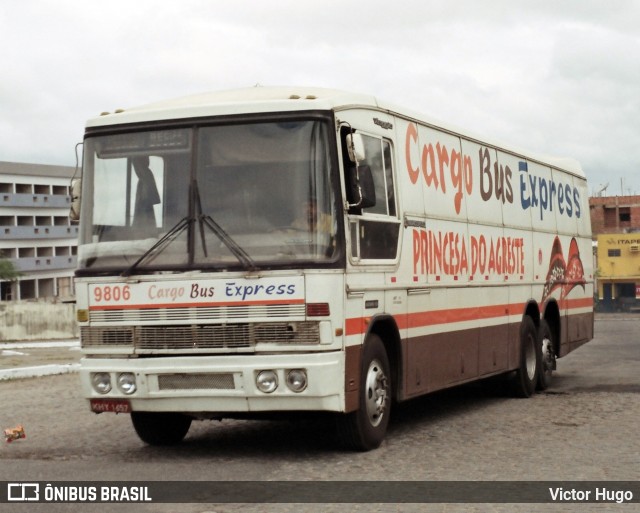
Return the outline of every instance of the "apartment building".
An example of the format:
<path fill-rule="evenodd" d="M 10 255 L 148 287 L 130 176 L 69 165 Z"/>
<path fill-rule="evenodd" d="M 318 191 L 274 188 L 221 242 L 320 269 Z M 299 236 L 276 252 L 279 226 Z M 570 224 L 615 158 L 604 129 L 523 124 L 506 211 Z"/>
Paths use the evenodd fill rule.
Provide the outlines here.
<path fill-rule="evenodd" d="M 77 247 L 78 227 L 70 222 L 68 215 L 70 206 L 70 181 L 74 173 L 74 167 L 8 162 L 0 162 L 0 258 L 9 259 L 21 274 L 17 281 L 0 281 L 0 301 L 45 298 L 69 300 L 74 298 L 73 276 L 77 260 Z"/>

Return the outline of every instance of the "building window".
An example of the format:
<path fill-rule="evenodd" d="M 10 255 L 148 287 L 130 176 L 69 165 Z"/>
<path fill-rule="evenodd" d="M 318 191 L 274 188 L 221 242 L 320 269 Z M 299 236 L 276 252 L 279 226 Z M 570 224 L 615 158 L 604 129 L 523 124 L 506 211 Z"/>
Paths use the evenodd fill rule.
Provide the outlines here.
<path fill-rule="evenodd" d="M 631 220 L 631 215 L 630 208 L 628 207 L 624 207 L 619 209 L 619 221 L 622 223 L 629 223 Z"/>
<path fill-rule="evenodd" d="M 20 296 L 21 299 L 34 299 L 37 297 L 36 290 L 36 280 L 31 279 L 29 280 L 23 280 L 19 282 Z"/>
<path fill-rule="evenodd" d="M 620 257 L 621 255 L 621 250 L 619 249 L 608 249 L 608 257 Z"/>

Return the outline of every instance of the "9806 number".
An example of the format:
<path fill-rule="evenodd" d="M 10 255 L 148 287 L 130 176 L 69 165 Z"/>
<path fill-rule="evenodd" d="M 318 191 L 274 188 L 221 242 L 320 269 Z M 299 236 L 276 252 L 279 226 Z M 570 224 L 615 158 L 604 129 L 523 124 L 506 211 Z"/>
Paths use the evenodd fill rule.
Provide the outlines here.
<path fill-rule="evenodd" d="M 121 286 L 117 285 L 112 286 L 106 285 L 104 286 L 96 286 L 93 291 L 94 300 L 97 304 L 99 302 L 122 301 L 128 301 L 131 297 L 130 285 Z"/>

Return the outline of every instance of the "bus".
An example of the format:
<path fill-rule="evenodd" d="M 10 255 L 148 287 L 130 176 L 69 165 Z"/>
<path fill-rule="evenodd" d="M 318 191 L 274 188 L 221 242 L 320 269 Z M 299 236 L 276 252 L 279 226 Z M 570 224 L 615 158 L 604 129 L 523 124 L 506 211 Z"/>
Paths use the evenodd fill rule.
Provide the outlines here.
<path fill-rule="evenodd" d="M 82 177 L 73 186 L 72 210 L 80 224 L 76 286 L 77 313 L 83 354 L 80 373 L 82 392 L 92 412 L 129 413 L 138 438 L 150 445 L 178 444 L 186 436 L 193 420 L 324 413 L 336 419 L 338 439 L 352 450 L 374 450 L 385 438 L 392 405 L 441 389 L 502 374 L 511 393 L 524 398 L 548 387 L 558 360 L 593 337 L 593 267 L 587 181 L 577 161 L 546 157 L 491 141 L 362 94 L 316 88 L 256 87 L 193 96 L 104 114 L 87 122 L 83 145 Z"/>

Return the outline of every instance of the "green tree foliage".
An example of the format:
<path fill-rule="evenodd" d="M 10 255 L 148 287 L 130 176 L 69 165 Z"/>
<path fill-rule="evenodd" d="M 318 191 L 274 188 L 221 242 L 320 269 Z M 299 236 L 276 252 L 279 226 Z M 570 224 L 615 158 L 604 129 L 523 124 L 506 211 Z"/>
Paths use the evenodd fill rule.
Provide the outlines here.
<path fill-rule="evenodd" d="M 21 274 L 15 267 L 13 263 L 9 260 L 0 258 L 0 281 L 13 281 L 17 279 Z"/>

